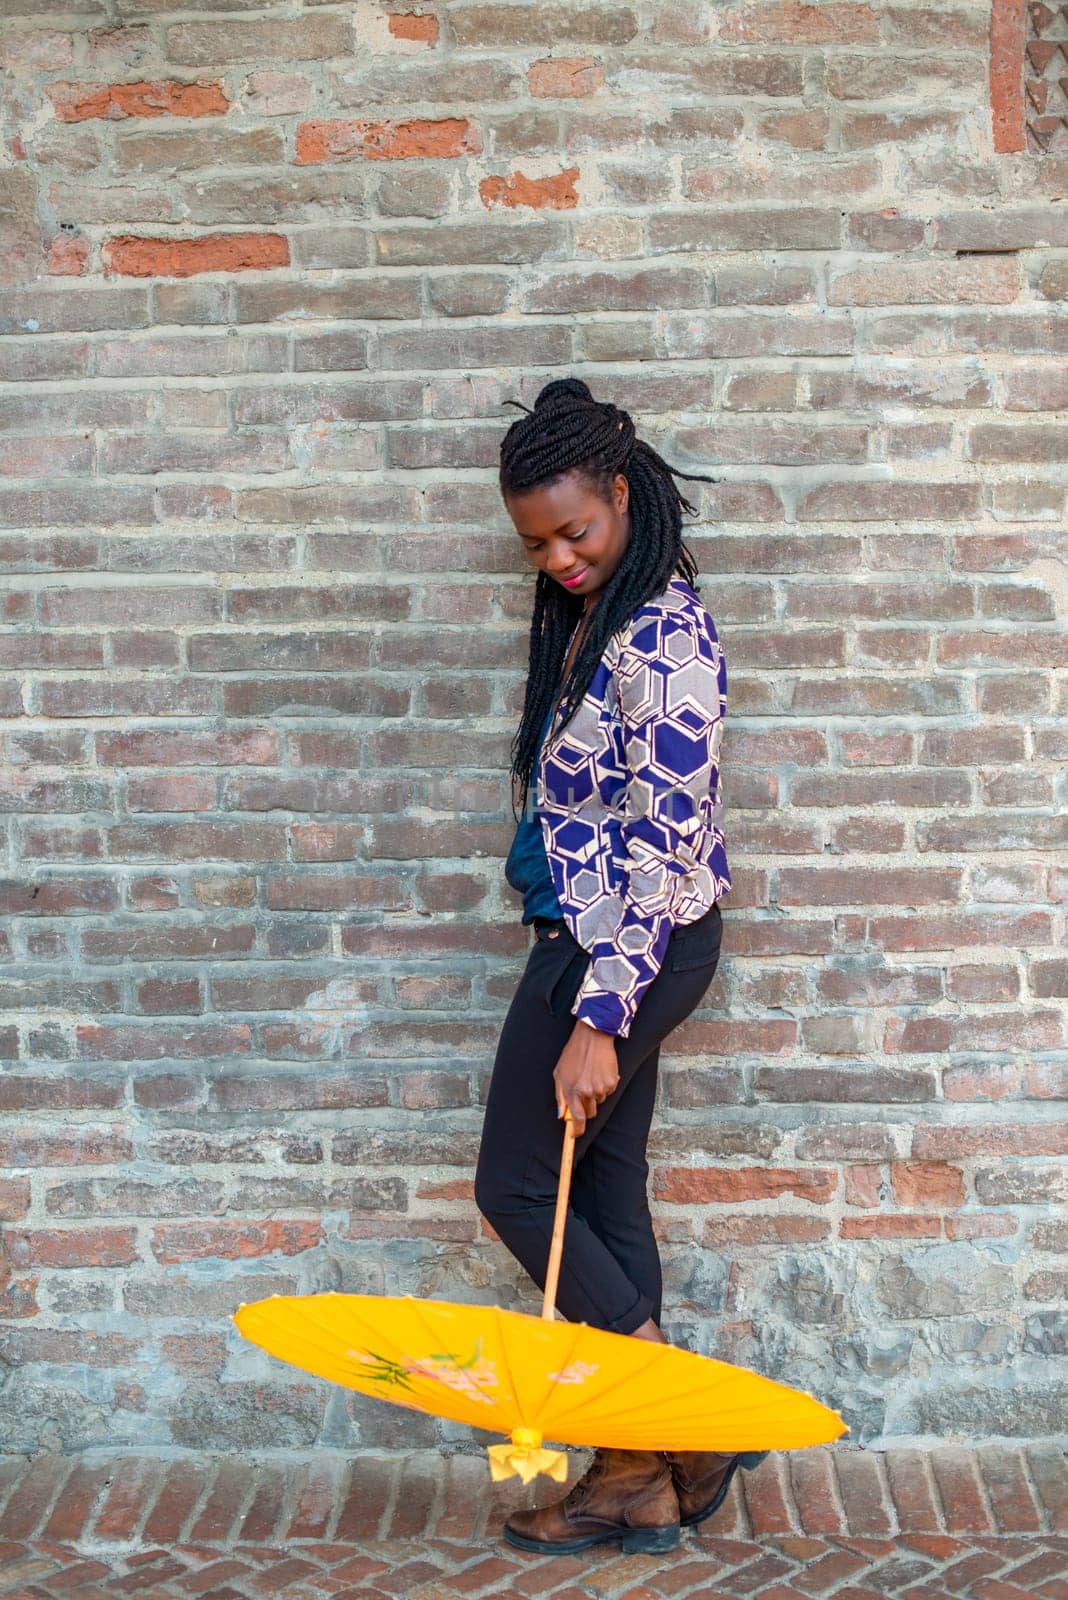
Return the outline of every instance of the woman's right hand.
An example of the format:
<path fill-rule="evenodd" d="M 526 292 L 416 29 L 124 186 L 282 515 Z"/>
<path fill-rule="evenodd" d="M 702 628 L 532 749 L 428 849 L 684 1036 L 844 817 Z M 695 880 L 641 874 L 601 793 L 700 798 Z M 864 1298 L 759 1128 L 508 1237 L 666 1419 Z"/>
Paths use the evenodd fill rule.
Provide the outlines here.
<path fill-rule="evenodd" d="M 558 1117 L 563 1117 L 565 1107 L 570 1111 L 575 1137 L 580 1137 L 585 1130 L 586 1121 L 596 1115 L 599 1105 L 617 1088 L 619 1076 L 614 1037 L 578 1020 L 558 1061 L 553 1074 Z"/>

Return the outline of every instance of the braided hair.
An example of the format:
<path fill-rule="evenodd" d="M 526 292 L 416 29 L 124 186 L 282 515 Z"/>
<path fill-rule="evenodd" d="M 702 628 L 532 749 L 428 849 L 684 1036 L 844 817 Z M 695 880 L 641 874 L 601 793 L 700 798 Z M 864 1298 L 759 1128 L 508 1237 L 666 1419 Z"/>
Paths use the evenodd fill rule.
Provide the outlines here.
<path fill-rule="evenodd" d="M 538 394 L 533 411 L 513 400 L 526 414 L 513 422 L 501 442 L 499 484 L 503 495 L 516 495 L 554 482 L 573 471 L 581 475 L 599 497 L 610 503 L 615 476 L 622 471 L 629 484 L 630 536 L 621 559 L 593 609 L 569 674 L 570 702 L 563 725 L 570 721 L 588 688 L 610 636 L 626 624 L 640 605 L 663 592 L 676 570 L 696 589 L 697 564 L 682 538 L 682 510 L 695 515 L 697 509 L 679 492 L 674 476 L 716 483 L 717 479 L 673 469 L 647 442 L 638 439 L 630 414 L 610 403 L 595 401 L 586 383 L 576 377 L 550 381 Z M 525 807 L 539 733 L 555 694 L 570 638 L 583 607 L 580 597 L 570 595 L 544 571 L 538 571 L 529 639 L 529 665 L 522 719 L 512 744 L 512 780 L 520 789 L 520 807 Z"/>

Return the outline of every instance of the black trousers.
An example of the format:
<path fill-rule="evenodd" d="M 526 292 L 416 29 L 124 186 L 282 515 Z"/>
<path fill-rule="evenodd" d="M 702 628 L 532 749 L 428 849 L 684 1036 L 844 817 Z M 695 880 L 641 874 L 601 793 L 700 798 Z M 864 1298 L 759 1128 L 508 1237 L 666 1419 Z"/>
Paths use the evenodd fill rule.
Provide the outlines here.
<path fill-rule="evenodd" d="M 661 1266 L 648 1203 L 646 1145 L 654 1107 L 661 1043 L 701 1002 L 719 962 L 723 914 L 715 904 L 698 921 L 673 930 L 660 971 L 643 995 L 628 1036 L 614 1041 L 620 1080 L 577 1140 L 556 1305 L 565 1318 L 625 1334 L 632 1333 L 650 1317 L 660 1324 L 662 1294 Z M 490 1085 L 475 1178 L 475 1204 L 537 1285 L 544 1289 L 565 1125 L 558 1115 L 552 1074 L 577 1020 L 569 1012 L 591 958 L 561 922 L 535 924 L 536 940 L 503 1024 Z"/>

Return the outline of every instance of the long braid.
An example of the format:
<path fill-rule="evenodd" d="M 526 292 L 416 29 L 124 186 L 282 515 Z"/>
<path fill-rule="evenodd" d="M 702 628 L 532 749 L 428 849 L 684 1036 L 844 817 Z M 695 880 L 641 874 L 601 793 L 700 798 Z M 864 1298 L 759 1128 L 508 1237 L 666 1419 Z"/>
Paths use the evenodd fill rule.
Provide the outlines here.
<path fill-rule="evenodd" d="M 570 704 L 563 725 L 569 722 L 589 686 L 607 642 L 645 602 L 663 592 L 676 570 L 696 589 L 697 563 L 682 539 L 682 511 L 694 515 L 698 510 L 678 490 L 674 477 L 719 481 L 671 467 L 647 442 L 638 439 L 630 415 L 609 402 L 597 402 L 582 379 L 568 378 L 549 382 L 538 394 L 533 411 L 511 400 L 527 414 L 513 421 L 502 441 L 499 480 L 502 494 L 516 495 L 551 482 L 571 471 L 579 471 L 608 503 L 616 475 L 622 471 L 628 480 L 631 533 L 621 561 L 602 591 L 588 623 L 568 677 Z M 555 694 L 570 637 L 584 605 L 541 570 L 537 575 L 529 641 L 529 665 L 522 719 L 512 742 L 513 815 L 515 786 L 520 787 L 519 807 L 525 807 L 539 732 Z"/>

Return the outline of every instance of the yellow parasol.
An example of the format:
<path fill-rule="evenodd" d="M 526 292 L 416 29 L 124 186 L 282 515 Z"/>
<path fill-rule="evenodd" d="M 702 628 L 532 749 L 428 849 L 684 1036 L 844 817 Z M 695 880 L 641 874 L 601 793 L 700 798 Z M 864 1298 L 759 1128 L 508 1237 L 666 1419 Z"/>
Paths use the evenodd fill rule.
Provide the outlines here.
<path fill-rule="evenodd" d="M 696 1450 L 731 1453 L 795 1448 L 830 1442 L 848 1430 L 840 1417 L 810 1396 L 742 1368 L 675 1347 L 555 1319 L 554 1310 L 574 1152 L 574 1132 L 568 1112 L 541 1317 L 498 1308 L 417 1299 L 327 1292 L 306 1296 L 274 1296 L 241 1305 L 232 1318 L 244 1338 L 305 1371 L 402 1406 L 508 1434 L 509 1442 L 487 1448 L 493 1479 L 519 1475 L 526 1484 L 539 1472 L 566 1481 L 567 1455 L 543 1448 L 543 1439 L 621 1449 Z"/>

